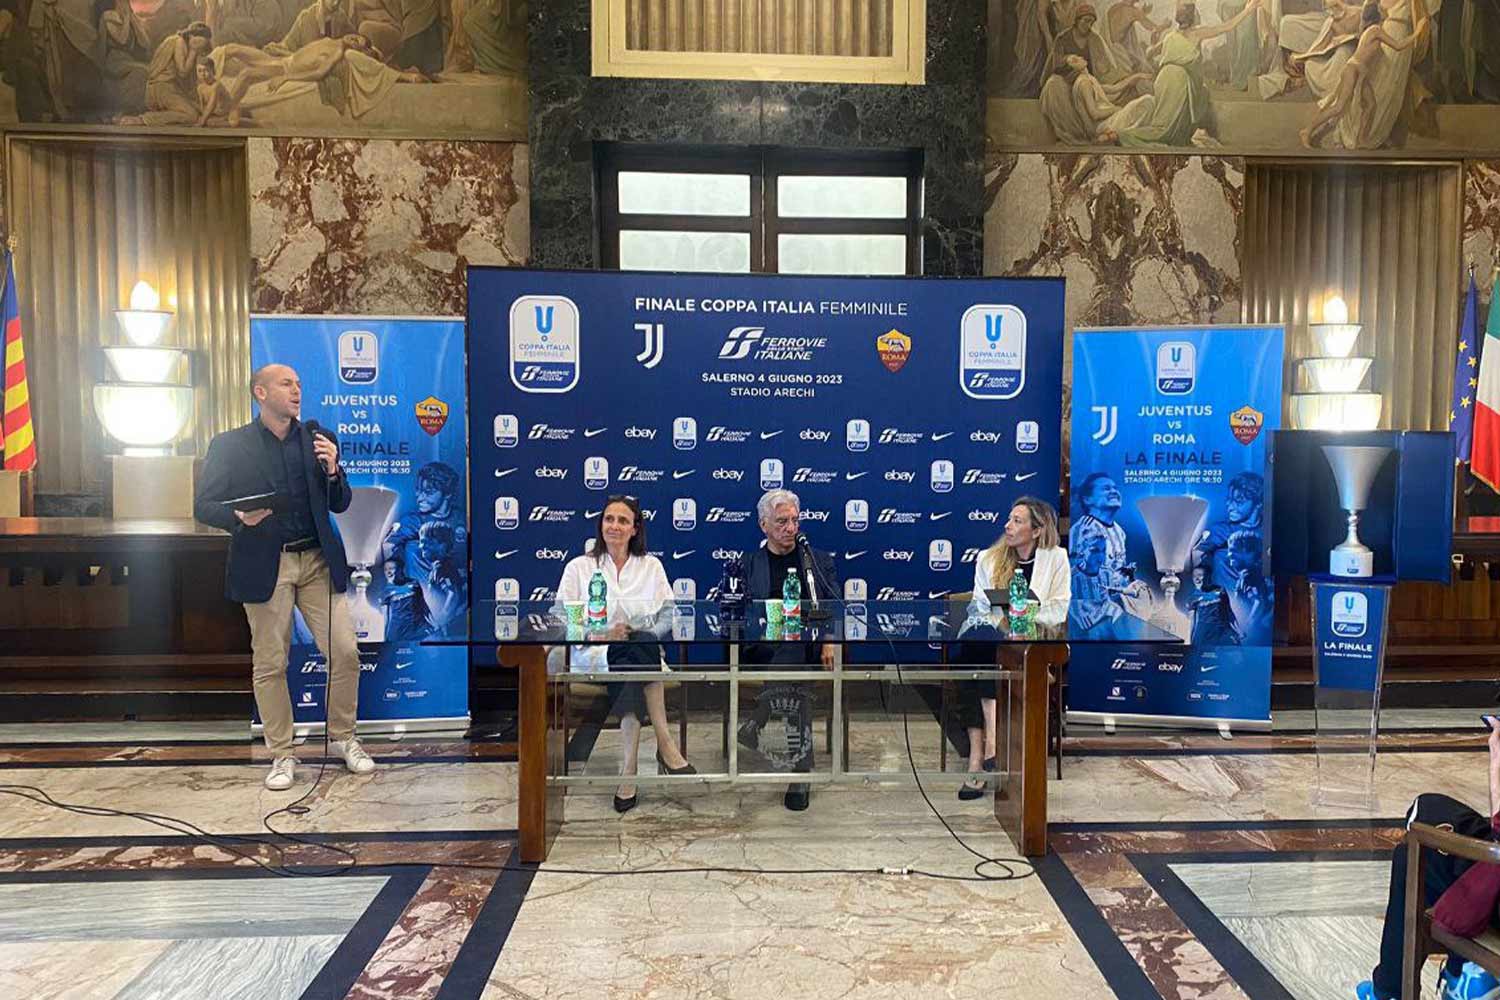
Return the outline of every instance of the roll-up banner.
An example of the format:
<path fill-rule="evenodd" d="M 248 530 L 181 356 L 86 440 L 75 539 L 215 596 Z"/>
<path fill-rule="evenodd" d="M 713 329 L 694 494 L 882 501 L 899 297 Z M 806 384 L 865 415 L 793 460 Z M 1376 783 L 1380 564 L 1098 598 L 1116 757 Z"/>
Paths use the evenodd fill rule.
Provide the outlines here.
<path fill-rule="evenodd" d="M 464 321 L 460 318 L 258 315 L 251 318 L 252 367 L 274 362 L 293 366 L 302 381 L 302 420 L 314 419 L 335 433 L 354 496 L 349 510 L 334 516 L 353 573 L 347 595 L 360 645 L 359 729 L 367 732 L 454 728 L 466 724 L 469 715 L 467 652 L 463 647 L 422 646 L 429 637 L 464 639 L 468 618 L 468 547 Z M 298 613 L 287 673 L 298 731 L 319 729 L 326 715 L 326 662 Z"/>
<path fill-rule="evenodd" d="M 1281 327 L 1200 327 L 1081 330 L 1075 332 L 1070 482 L 1072 506 L 1068 545 L 1073 577 L 1069 635 L 1117 642 L 1073 644 L 1069 670 L 1068 717 L 1080 720 L 1267 727 L 1270 721 L 1270 672 L 1273 606 L 1267 484 L 1270 432 L 1280 425 L 1283 336 Z M 1131 645 L 1145 621 L 1173 632 L 1190 643 L 1183 647 Z"/>

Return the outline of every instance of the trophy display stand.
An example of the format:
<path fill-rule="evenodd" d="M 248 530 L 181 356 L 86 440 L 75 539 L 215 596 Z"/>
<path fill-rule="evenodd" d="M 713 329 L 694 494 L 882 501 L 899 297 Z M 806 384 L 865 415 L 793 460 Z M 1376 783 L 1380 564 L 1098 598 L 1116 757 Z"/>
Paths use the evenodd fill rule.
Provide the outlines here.
<path fill-rule="evenodd" d="M 1389 597 L 1392 583 L 1365 580 L 1355 583 L 1331 575 L 1311 580 L 1314 651 L 1314 732 L 1315 774 L 1311 794 L 1311 804 L 1375 815 L 1380 806 L 1375 777 Z"/>

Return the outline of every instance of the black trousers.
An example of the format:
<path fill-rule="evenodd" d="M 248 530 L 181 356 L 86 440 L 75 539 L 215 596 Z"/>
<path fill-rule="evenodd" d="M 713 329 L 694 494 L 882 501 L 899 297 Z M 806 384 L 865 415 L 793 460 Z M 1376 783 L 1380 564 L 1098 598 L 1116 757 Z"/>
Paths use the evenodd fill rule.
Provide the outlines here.
<path fill-rule="evenodd" d="M 1380 960 L 1372 975 L 1372 981 L 1378 996 L 1385 1000 L 1395 1000 L 1401 992 L 1406 905 L 1406 878 L 1408 849 L 1404 843 L 1393 848 L 1390 885 L 1380 948 Z M 1439 794 L 1422 794 L 1417 797 L 1408 813 L 1407 822 L 1419 821 L 1429 825 L 1446 827 L 1463 836 L 1489 839 L 1493 837 L 1489 819 L 1455 799 Z M 1472 862 L 1423 848 L 1422 861 L 1424 872 L 1424 906 L 1428 907 L 1471 866 Z M 1447 968 L 1455 974 L 1461 969 L 1464 959 L 1449 955 Z"/>
<path fill-rule="evenodd" d="M 660 672 L 663 655 L 662 646 L 658 643 L 634 641 L 628 644 L 612 643 L 607 648 L 607 658 L 611 672 L 642 671 Z M 644 696 L 644 683 L 606 683 L 610 711 L 622 718 L 626 715 L 634 715 L 644 724 L 648 718 Z"/>
<path fill-rule="evenodd" d="M 957 683 L 958 714 L 960 725 L 965 729 L 984 729 L 984 722 L 981 699 L 994 699 L 996 695 L 996 683 L 994 679 L 964 680 Z M 992 640 L 999 637 L 994 625 L 980 624 L 967 631 L 963 641 L 958 643 L 952 662 L 963 665 L 980 664 L 993 666 L 996 660 L 996 643 Z"/>
<path fill-rule="evenodd" d="M 761 750 L 775 771 L 809 773 L 814 767 L 811 694 L 807 685 L 789 682 L 774 682 L 764 686 L 758 696 L 752 718 L 757 731 L 762 733 Z M 815 644 L 771 643 L 749 643 L 742 648 L 741 662 L 748 666 L 760 666 L 766 669 L 788 669 L 820 663 L 819 649 Z M 778 737 L 784 730 L 785 740 L 767 739 L 765 732 L 774 720 L 783 730 L 772 730 Z"/>

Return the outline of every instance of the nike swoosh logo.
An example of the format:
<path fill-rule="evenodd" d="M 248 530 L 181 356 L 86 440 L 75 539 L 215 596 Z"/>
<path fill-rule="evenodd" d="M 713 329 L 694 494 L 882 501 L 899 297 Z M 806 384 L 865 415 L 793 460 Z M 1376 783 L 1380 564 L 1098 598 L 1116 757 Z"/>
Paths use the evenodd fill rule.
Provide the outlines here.
<path fill-rule="evenodd" d="M 404 662 L 401 662 L 394 664 L 394 669 L 398 671 L 403 670 L 411 666 L 414 661 L 408 661 Z"/>
<path fill-rule="evenodd" d="M 678 560 L 686 558 L 694 554 L 696 550 L 678 551 L 674 550 L 672 556 L 673 560 Z"/>
<path fill-rule="evenodd" d="M 510 550 L 503 552 L 497 550 L 494 557 L 498 560 L 507 558 L 512 555 L 516 554 L 519 550 Z"/>
<path fill-rule="evenodd" d="M 935 600 L 940 599 L 949 595 L 952 592 L 948 590 L 941 590 L 936 592 L 930 591 L 928 593 L 929 600 Z"/>
<path fill-rule="evenodd" d="M 855 481 L 869 474 L 868 470 L 863 472 L 853 473 L 846 473 L 845 475 L 846 481 Z"/>
<path fill-rule="evenodd" d="M 932 521 L 938 521 L 951 516 L 952 512 L 948 512 L 936 513 L 937 512 L 929 513 L 929 519 Z"/>
<path fill-rule="evenodd" d="M 584 438 L 591 438 L 597 436 L 606 432 L 609 428 L 592 429 L 584 429 Z"/>
<path fill-rule="evenodd" d="M 953 435 L 954 432 L 947 432 L 941 434 L 935 433 L 931 435 L 931 441 L 935 442 L 939 442 Z"/>
<path fill-rule="evenodd" d="M 696 470 L 692 470 L 682 471 L 674 470 L 672 476 L 673 480 L 679 480 L 695 473 Z"/>
<path fill-rule="evenodd" d="M 602 512 L 602 510 L 598 511 L 591 511 L 585 510 L 585 520 L 591 520 L 599 516 Z"/>
<path fill-rule="evenodd" d="M 778 436 L 784 433 L 784 429 L 771 432 L 760 432 L 760 439 L 764 441 Z"/>
<path fill-rule="evenodd" d="M 1029 472 L 1031 473 L 1017 474 L 1014 478 L 1014 482 L 1022 482 L 1039 474 L 1036 472 Z"/>
<path fill-rule="evenodd" d="M 502 478 L 512 474 L 519 470 L 515 468 L 509 468 L 511 469 L 500 470 L 498 469 L 494 471 L 495 478 Z"/>
<path fill-rule="evenodd" d="M 1208 665 L 1200 665 L 1200 674 L 1210 672 L 1214 670 L 1218 669 L 1218 665 L 1206 666 Z"/>
<path fill-rule="evenodd" d="M 845 560 L 852 560 L 861 557 L 869 551 L 867 550 L 862 550 L 855 552 L 845 552 Z"/>

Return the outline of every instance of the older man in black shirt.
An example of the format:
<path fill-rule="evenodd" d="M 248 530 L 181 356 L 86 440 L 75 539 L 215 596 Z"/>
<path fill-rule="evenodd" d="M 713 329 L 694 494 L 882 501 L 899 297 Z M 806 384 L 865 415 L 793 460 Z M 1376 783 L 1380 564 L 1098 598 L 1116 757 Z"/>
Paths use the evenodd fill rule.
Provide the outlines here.
<path fill-rule="evenodd" d="M 762 753 L 776 770 L 810 773 L 814 764 L 810 693 L 805 684 L 771 683 L 760 693 L 753 716 L 737 729 L 741 744 Z M 751 600 L 781 601 L 787 575 L 803 577 L 797 543 L 800 527 L 800 500 L 792 491 L 777 489 L 766 492 L 756 506 L 760 525 L 767 543 L 746 557 L 746 590 Z M 835 645 L 786 641 L 774 643 L 748 643 L 741 654 L 744 664 L 783 669 L 820 663 L 827 668 L 835 666 Z M 832 555 L 812 549 L 812 580 L 820 600 L 836 600 L 843 596 Z M 807 809 L 810 799 L 810 786 L 799 781 L 788 786 L 783 805 L 794 812 Z M 766 740 L 765 731 L 776 719 L 775 740 Z M 804 601 L 810 598 L 805 580 L 802 585 Z"/>

